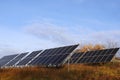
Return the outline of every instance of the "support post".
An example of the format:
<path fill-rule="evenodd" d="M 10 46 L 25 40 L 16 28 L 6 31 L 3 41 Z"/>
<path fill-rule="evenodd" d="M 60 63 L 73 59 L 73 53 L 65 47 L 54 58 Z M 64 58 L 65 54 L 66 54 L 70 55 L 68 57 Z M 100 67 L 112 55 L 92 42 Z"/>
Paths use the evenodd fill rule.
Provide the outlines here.
<path fill-rule="evenodd" d="M 70 57 L 68 60 L 68 73 L 70 70 Z"/>

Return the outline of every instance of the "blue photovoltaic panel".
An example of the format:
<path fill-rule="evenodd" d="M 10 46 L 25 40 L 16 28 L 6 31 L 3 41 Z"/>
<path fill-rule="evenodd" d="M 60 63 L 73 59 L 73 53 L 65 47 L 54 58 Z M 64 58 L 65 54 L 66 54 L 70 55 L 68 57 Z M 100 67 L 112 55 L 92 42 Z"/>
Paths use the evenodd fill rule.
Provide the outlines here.
<path fill-rule="evenodd" d="M 22 53 L 20 54 L 7 64 L 4 66 L 13 66 L 24 57 L 29 53 L 27 51 L 26 53 Z"/>
<path fill-rule="evenodd" d="M 65 59 L 66 59 L 69 54 L 70 56 L 70 53 L 79 45 L 73 45 L 69 46 L 61 47 L 57 48 L 47 49 L 41 53 L 41 54 L 28 64 L 29 65 L 44 65 L 42 66 L 46 65 L 44 66 L 53 65 L 61 65 Z"/>
<path fill-rule="evenodd" d="M 0 60 L 0 67 L 4 66 L 6 64 L 11 60 L 17 56 L 19 54 L 13 54 L 15 55 L 10 55 L 2 57 Z"/>
<path fill-rule="evenodd" d="M 77 59 L 78 60 L 84 53 L 85 52 L 81 52 L 79 53 L 75 53 L 71 56 L 70 61 L 71 64 L 75 63 Z"/>
<path fill-rule="evenodd" d="M 25 58 L 18 63 L 17 66 L 25 65 L 35 57 L 43 50 L 38 50 L 40 51 L 34 51 Z"/>
<path fill-rule="evenodd" d="M 76 54 L 76 53 L 73 54 L 71 58 L 71 63 L 101 63 L 110 62 L 113 58 L 119 49 L 120 48 L 113 48 L 109 49 L 99 50 L 94 51 L 90 51 L 86 52 L 81 55 L 78 55 L 79 53 Z M 77 55 L 77 57 L 75 57 L 73 56 Z M 80 52 L 80 54 L 81 54 L 81 53 Z"/>

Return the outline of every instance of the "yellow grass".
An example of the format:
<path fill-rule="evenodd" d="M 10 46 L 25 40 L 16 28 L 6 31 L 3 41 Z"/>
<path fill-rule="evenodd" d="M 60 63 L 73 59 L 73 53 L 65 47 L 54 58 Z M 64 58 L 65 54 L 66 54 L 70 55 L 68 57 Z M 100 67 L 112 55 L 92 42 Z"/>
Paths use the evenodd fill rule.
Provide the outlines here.
<path fill-rule="evenodd" d="M 85 65 L 81 64 L 71 65 L 69 67 L 70 69 L 68 73 L 68 67 L 67 65 L 62 68 L 56 69 L 58 68 L 46 68 L 34 67 L 18 68 L 1 69 L 0 70 L 0 80 L 120 80 L 120 63 L 106 63 L 108 64 L 94 65 Z"/>

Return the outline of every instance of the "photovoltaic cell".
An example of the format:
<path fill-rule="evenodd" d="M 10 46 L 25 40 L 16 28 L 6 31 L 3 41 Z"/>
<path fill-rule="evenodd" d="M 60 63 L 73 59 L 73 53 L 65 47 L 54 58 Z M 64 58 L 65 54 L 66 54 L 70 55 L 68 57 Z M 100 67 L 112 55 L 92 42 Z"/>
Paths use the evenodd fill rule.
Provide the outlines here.
<path fill-rule="evenodd" d="M 71 61 L 70 59 L 71 63 L 101 63 L 110 62 L 115 55 L 119 49 L 120 48 L 112 48 L 110 49 L 98 50 L 94 51 L 90 51 L 83 53 L 79 52 L 81 53 L 74 53 L 71 57 Z M 81 55 L 78 54 L 83 54 Z"/>
<path fill-rule="evenodd" d="M 70 61 L 71 64 L 76 62 L 76 60 L 78 60 L 84 53 L 85 52 L 81 52 L 79 53 L 75 53 L 71 56 Z"/>
<path fill-rule="evenodd" d="M 17 62 L 17 66 L 24 65 L 25 65 L 35 57 L 43 50 L 38 50 L 40 51 L 34 51 L 22 60 L 18 63 Z"/>
<path fill-rule="evenodd" d="M 41 65 L 45 66 L 54 65 L 61 65 L 66 58 L 78 45 L 71 45 L 73 46 L 69 46 L 61 47 L 57 48 L 47 49 L 44 51 L 32 61 L 27 65 Z"/>
<path fill-rule="evenodd" d="M 22 53 L 20 54 L 7 64 L 4 66 L 13 66 L 25 56 L 29 53 L 28 52 L 26 53 Z"/>
<path fill-rule="evenodd" d="M 4 66 L 6 64 L 18 55 L 19 54 L 13 54 L 15 55 L 10 55 L 2 57 L 0 60 L 0 67 Z"/>

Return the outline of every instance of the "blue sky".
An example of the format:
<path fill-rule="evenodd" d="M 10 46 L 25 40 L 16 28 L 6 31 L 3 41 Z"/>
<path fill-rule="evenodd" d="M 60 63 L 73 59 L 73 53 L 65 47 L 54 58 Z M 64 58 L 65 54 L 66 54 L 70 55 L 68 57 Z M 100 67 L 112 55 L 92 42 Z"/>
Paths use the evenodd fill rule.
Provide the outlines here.
<path fill-rule="evenodd" d="M 0 0 L 0 56 L 2 56 L 8 54 L 18 53 L 21 52 L 30 51 L 48 48 L 77 43 L 107 43 L 105 42 L 110 41 L 117 42 L 119 45 L 120 37 L 120 0 Z"/>

